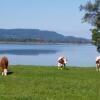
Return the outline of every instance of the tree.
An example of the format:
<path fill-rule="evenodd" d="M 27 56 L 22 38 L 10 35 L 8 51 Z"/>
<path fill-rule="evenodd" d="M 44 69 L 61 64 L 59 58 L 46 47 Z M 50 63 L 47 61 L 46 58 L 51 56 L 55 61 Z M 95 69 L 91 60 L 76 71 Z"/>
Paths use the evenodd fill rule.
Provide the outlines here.
<path fill-rule="evenodd" d="M 85 13 L 82 19 L 84 22 L 87 22 L 94 26 L 94 29 L 91 29 L 92 34 L 92 38 L 93 44 L 97 46 L 97 49 L 100 53 L 100 0 L 93 0 L 95 1 L 91 0 L 93 1 L 86 1 L 88 2 L 84 5 L 81 5 L 80 8 L 80 10 L 84 10 L 85 12 Z"/>

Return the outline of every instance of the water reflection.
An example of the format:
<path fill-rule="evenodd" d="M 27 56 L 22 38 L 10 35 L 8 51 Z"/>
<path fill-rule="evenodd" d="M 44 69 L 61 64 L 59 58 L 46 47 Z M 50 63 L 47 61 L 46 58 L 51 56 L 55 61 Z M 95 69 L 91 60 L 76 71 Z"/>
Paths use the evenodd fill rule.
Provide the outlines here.
<path fill-rule="evenodd" d="M 58 50 L 43 50 L 29 49 L 18 49 L 20 50 L 16 49 L 12 49 L 14 50 L 0 50 L 0 54 L 8 54 L 21 55 L 33 55 L 46 54 L 53 54 L 58 52 Z"/>
<path fill-rule="evenodd" d="M 73 44 L 52 45 L 27 45 L 11 44 L 0 44 L 0 54 L 1 58 L 3 56 L 7 56 L 9 60 L 11 66 L 12 65 L 20 64 L 25 65 L 41 65 L 45 66 L 44 65 L 48 66 L 48 65 L 52 66 L 57 65 L 57 60 L 59 56 L 64 55 L 66 58 L 67 56 L 68 62 L 67 66 L 85 66 L 83 67 L 91 66 L 95 66 L 95 60 L 96 56 L 100 55 L 97 51 L 95 46 L 94 46 L 90 44 L 85 45 L 83 44 Z"/>

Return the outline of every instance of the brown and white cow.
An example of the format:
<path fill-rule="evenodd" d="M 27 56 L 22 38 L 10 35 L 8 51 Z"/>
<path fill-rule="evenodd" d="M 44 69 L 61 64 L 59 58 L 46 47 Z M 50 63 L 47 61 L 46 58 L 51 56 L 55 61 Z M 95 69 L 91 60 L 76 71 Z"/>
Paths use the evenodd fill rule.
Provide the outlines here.
<path fill-rule="evenodd" d="M 62 69 L 64 66 L 65 68 L 65 66 L 67 63 L 67 59 L 64 58 L 66 57 L 60 56 L 58 59 L 58 69 Z"/>
<path fill-rule="evenodd" d="M 9 61 L 8 63 L 8 58 L 4 56 L 5 57 L 1 57 L 0 60 L 0 65 L 2 73 L 2 75 L 6 76 L 7 75 L 8 65 Z"/>
<path fill-rule="evenodd" d="M 96 70 L 99 71 L 100 71 L 100 56 L 96 57 Z"/>

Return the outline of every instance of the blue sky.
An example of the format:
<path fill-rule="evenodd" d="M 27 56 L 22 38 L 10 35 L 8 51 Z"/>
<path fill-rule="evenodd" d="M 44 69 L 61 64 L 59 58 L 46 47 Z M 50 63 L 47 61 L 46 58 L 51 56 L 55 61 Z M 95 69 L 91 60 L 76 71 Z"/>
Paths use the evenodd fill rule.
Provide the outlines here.
<path fill-rule="evenodd" d="M 91 32 L 88 30 L 92 27 L 90 24 L 86 23 L 82 23 L 82 17 L 84 14 L 84 12 L 82 12 L 79 10 L 79 6 L 82 4 L 84 4 L 89 0 L 0 0 L 0 28 L 5 28 L 9 29 L 16 28 L 20 28 L 37 29 L 46 30 L 55 31 L 59 33 L 67 36 L 70 35 L 76 36 L 80 37 L 91 38 Z"/>

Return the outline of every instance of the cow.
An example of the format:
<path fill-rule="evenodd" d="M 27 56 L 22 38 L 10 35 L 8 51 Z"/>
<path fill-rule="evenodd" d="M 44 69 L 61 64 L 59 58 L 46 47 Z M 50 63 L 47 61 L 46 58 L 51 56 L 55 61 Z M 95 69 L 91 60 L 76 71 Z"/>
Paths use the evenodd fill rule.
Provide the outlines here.
<path fill-rule="evenodd" d="M 60 56 L 57 61 L 58 62 L 57 66 L 58 64 L 58 69 L 61 69 L 66 66 L 67 62 L 67 59 L 64 58 L 66 57 Z"/>
<path fill-rule="evenodd" d="M 96 58 L 96 71 L 100 71 L 100 56 L 99 56 L 97 57 Z"/>
<path fill-rule="evenodd" d="M 8 67 L 9 61 L 8 63 L 8 58 L 4 56 L 5 57 L 1 57 L 0 61 L 0 65 L 2 73 L 2 75 L 7 76 Z"/>

